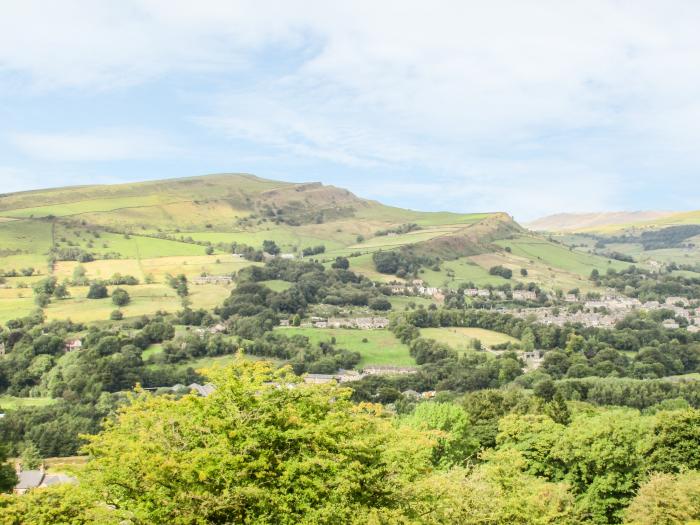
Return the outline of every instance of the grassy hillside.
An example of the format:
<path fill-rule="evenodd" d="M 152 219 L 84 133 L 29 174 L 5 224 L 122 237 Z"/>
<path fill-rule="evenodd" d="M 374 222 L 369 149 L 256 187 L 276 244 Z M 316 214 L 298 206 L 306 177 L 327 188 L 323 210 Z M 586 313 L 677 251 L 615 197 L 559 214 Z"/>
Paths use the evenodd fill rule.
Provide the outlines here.
<path fill-rule="evenodd" d="M 231 274 L 252 263 L 230 253 L 232 244 L 260 250 L 265 240 L 274 241 L 283 252 L 300 254 L 304 249 L 323 246 L 323 252 L 313 256 L 329 266 L 339 256 L 349 257 L 351 269 L 379 281 L 391 282 L 396 276 L 378 273 L 373 262 L 374 252 L 400 250 L 417 257 L 440 258 L 440 267 L 421 269 L 421 276 L 429 285 L 456 287 L 470 281 L 478 286 L 506 284 L 508 280 L 488 274 L 491 266 L 501 264 L 514 270 L 513 281 L 536 282 L 546 288 L 590 287 L 587 277 L 592 268 L 622 267 L 621 263 L 567 249 L 536 236 L 530 236 L 505 213 L 476 213 L 424 212 L 402 209 L 359 198 L 346 190 L 317 183 L 300 184 L 267 180 L 245 174 L 219 174 L 206 176 L 125 184 L 51 189 L 0 195 L 0 269 L 5 277 L 0 302 L 0 322 L 29 313 L 34 307 L 31 285 L 50 274 L 61 280 L 69 279 L 80 265 L 90 279 L 109 279 L 115 274 L 132 275 L 141 283 L 132 289 L 134 301 L 122 312 L 127 316 L 179 309 L 179 299 L 166 284 L 166 275 L 184 274 L 191 280 L 203 274 Z M 107 318 L 113 306 L 107 301 L 100 303 L 85 299 L 86 289 L 72 289 L 70 298 L 54 302 L 45 309 L 48 318 L 90 321 Z M 215 307 L 229 291 L 215 285 L 191 287 L 193 306 Z M 520 277 L 520 268 L 528 268 L 528 277 Z"/>

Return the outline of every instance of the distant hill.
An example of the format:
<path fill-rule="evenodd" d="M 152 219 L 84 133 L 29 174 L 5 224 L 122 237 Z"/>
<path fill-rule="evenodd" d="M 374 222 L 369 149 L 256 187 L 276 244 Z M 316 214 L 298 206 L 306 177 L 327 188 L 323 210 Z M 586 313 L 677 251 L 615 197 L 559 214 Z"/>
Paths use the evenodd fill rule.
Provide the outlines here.
<path fill-rule="evenodd" d="M 523 224 L 528 228 L 535 231 L 564 232 L 595 232 L 618 231 L 630 228 L 652 228 L 657 224 L 662 227 L 677 224 L 687 224 L 689 220 L 693 220 L 693 212 L 643 211 L 628 212 L 571 213 L 562 213 L 548 216 Z M 696 217 L 700 220 L 700 214 Z"/>

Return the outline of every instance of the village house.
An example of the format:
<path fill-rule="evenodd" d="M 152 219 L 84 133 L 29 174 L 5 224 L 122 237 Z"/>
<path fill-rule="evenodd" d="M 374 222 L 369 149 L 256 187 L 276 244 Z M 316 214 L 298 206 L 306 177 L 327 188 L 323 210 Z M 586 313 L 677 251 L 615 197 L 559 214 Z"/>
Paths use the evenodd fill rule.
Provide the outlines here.
<path fill-rule="evenodd" d="M 214 392 L 215 388 L 213 384 L 208 383 L 204 385 L 201 385 L 197 383 L 193 383 L 189 385 L 188 384 L 187 389 L 197 394 L 201 397 L 207 397 Z"/>
<path fill-rule="evenodd" d="M 691 333 L 696 333 L 700 332 L 700 326 L 696 325 L 690 325 L 687 327 L 687 331 Z"/>
<path fill-rule="evenodd" d="M 574 294 L 568 293 L 569 294 L 565 294 L 563 299 L 564 299 L 565 302 L 576 302 L 578 301 L 578 297 Z"/>
<path fill-rule="evenodd" d="M 42 488 L 64 484 L 69 484 L 78 483 L 75 478 L 62 473 L 51 474 L 47 474 L 43 463 L 38 470 L 22 470 L 19 462 L 16 466 L 16 471 L 18 482 L 13 489 L 13 493 L 20 495 L 25 493 L 33 489 Z"/>
<path fill-rule="evenodd" d="M 65 349 L 68 353 L 69 352 L 76 350 L 80 350 L 82 347 L 82 341 L 79 339 L 74 339 L 76 340 L 71 340 L 65 343 Z"/>
<path fill-rule="evenodd" d="M 475 288 L 469 288 L 464 290 L 464 294 L 465 296 L 474 297 L 478 295 L 479 290 Z"/>
<path fill-rule="evenodd" d="M 671 319 L 668 319 L 662 322 L 662 326 L 667 329 L 678 329 L 679 325 L 675 320 Z"/>
<path fill-rule="evenodd" d="M 416 373 L 418 369 L 415 367 L 387 366 L 368 366 L 363 369 L 363 375 L 400 375 L 411 374 Z"/>
<path fill-rule="evenodd" d="M 514 300 L 536 300 L 537 298 L 536 292 L 532 291 L 524 290 L 513 290 L 512 295 Z"/>

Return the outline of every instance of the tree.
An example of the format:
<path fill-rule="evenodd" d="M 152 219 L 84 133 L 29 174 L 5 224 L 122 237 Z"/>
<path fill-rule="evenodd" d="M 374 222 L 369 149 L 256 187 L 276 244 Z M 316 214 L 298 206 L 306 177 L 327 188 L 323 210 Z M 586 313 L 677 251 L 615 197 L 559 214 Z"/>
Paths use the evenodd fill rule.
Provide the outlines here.
<path fill-rule="evenodd" d="M 345 270 L 349 269 L 350 265 L 349 261 L 346 257 L 342 257 L 340 256 L 335 258 L 337 259 L 332 263 L 331 267 L 335 269 L 341 269 Z"/>
<path fill-rule="evenodd" d="M 0 492 L 9 492 L 18 482 L 15 470 L 7 461 L 7 455 L 4 447 L 0 446 Z"/>
<path fill-rule="evenodd" d="M 208 255 L 212 255 L 214 252 L 214 248 L 211 246 L 207 246 L 205 249 L 205 254 Z"/>
<path fill-rule="evenodd" d="M 638 525 L 672 525 L 682 523 L 696 523 L 700 518 L 700 472 L 690 471 L 675 476 L 661 473 L 653 474 L 647 482 L 641 486 L 625 513 L 626 523 Z"/>
<path fill-rule="evenodd" d="M 371 516 L 386 516 L 378 522 L 395 521 L 388 518 L 395 515 L 401 523 L 411 521 L 404 513 L 413 513 L 406 501 L 413 481 L 430 463 L 430 438 L 415 431 L 395 428 L 389 421 L 376 417 L 378 408 L 368 405 L 357 407 L 349 401 L 349 391 L 333 385 L 306 385 L 288 369 L 275 370 L 267 363 L 240 360 L 230 368 L 211 373 L 216 390 L 206 398 L 187 396 L 179 400 L 145 394 L 137 395 L 99 435 L 91 437 L 85 451 L 92 455 L 80 486 L 91 487 L 110 501 L 119 501 L 119 512 L 138 517 L 140 522 L 153 523 L 368 523 Z M 278 384 L 290 384 L 295 388 L 277 388 Z"/>
<path fill-rule="evenodd" d="M 100 282 L 93 282 L 90 286 L 88 291 L 87 298 L 90 299 L 100 299 L 108 297 L 108 290 L 105 284 Z"/>
<path fill-rule="evenodd" d="M 469 416 L 467 412 L 459 406 L 451 403 L 419 403 L 412 414 L 403 419 L 402 423 L 417 429 L 441 431 L 433 450 L 433 462 L 437 465 L 444 467 L 454 465 L 464 464 L 479 451 L 479 443 L 470 431 Z"/>
<path fill-rule="evenodd" d="M 369 308 L 376 311 L 389 311 L 392 307 L 390 301 L 385 298 L 381 297 L 370 299 L 369 304 Z"/>
<path fill-rule="evenodd" d="M 521 276 L 525 277 L 528 276 L 528 270 L 525 268 L 521 268 L 520 271 Z"/>
<path fill-rule="evenodd" d="M 548 403 L 545 407 L 545 412 L 557 423 L 564 425 L 568 425 L 571 421 L 571 413 L 562 393 L 557 390 L 554 395 L 551 402 Z"/>
<path fill-rule="evenodd" d="M 647 453 L 650 471 L 679 472 L 685 469 L 700 470 L 700 430 L 700 410 L 688 409 L 687 410 L 667 411 L 657 414 L 655 424 L 653 428 L 653 437 Z"/>
<path fill-rule="evenodd" d="M 118 310 L 113 310 L 110 314 L 110 319 L 116 321 L 122 320 L 124 316 L 121 310 L 116 309 Z"/>
<path fill-rule="evenodd" d="M 546 402 L 552 401 L 557 391 L 556 387 L 554 383 L 551 379 L 543 379 L 535 384 L 534 389 L 534 394 Z"/>
<path fill-rule="evenodd" d="M 60 300 L 70 296 L 70 293 L 65 283 L 61 283 L 56 286 L 53 293 L 53 297 Z"/>
<path fill-rule="evenodd" d="M 35 296 L 34 301 L 36 305 L 40 308 L 45 308 L 50 302 L 50 297 L 48 294 L 44 293 L 40 293 Z"/>
<path fill-rule="evenodd" d="M 130 303 L 130 297 L 127 291 L 121 288 L 115 288 L 112 293 L 112 300 L 113 304 L 120 307 L 125 306 Z"/>
<path fill-rule="evenodd" d="M 23 447 L 22 452 L 20 458 L 23 471 L 24 470 L 33 470 L 38 468 L 41 464 L 42 460 L 40 452 L 36 446 L 33 442 L 29 442 Z"/>
<path fill-rule="evenodd" d="M 275 242 L 276 241 L 268 240 L 264 240 L 263 243 L 263 251 L 271 255 L 275 255 L 279 254 L 281 250 L 280 249 Z"/>

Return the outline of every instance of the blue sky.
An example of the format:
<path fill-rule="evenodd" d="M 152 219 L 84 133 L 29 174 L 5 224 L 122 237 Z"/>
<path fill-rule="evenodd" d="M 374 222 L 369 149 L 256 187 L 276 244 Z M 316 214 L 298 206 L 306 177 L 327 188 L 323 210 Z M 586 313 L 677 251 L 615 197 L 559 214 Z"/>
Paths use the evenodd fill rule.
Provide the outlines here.
<path fill-rule="evenodd" d="M 6 0 L 0 18 L 0 183 L 4 192 L 62 185 L 117 182 L 224 172 L 246 172 L 273 179 L 323 182 L 348 188 L 359 195 L 395 205 L 427 210 L 480 211 L 504 210 L 524 220 L 555 212 L 700 208 L 700 67 L 700 35 L 697 30 L 700 8 L 698 2 L 590 1 L 398 2 L 269 2 L 130 0 L 115 2 Z"/>

